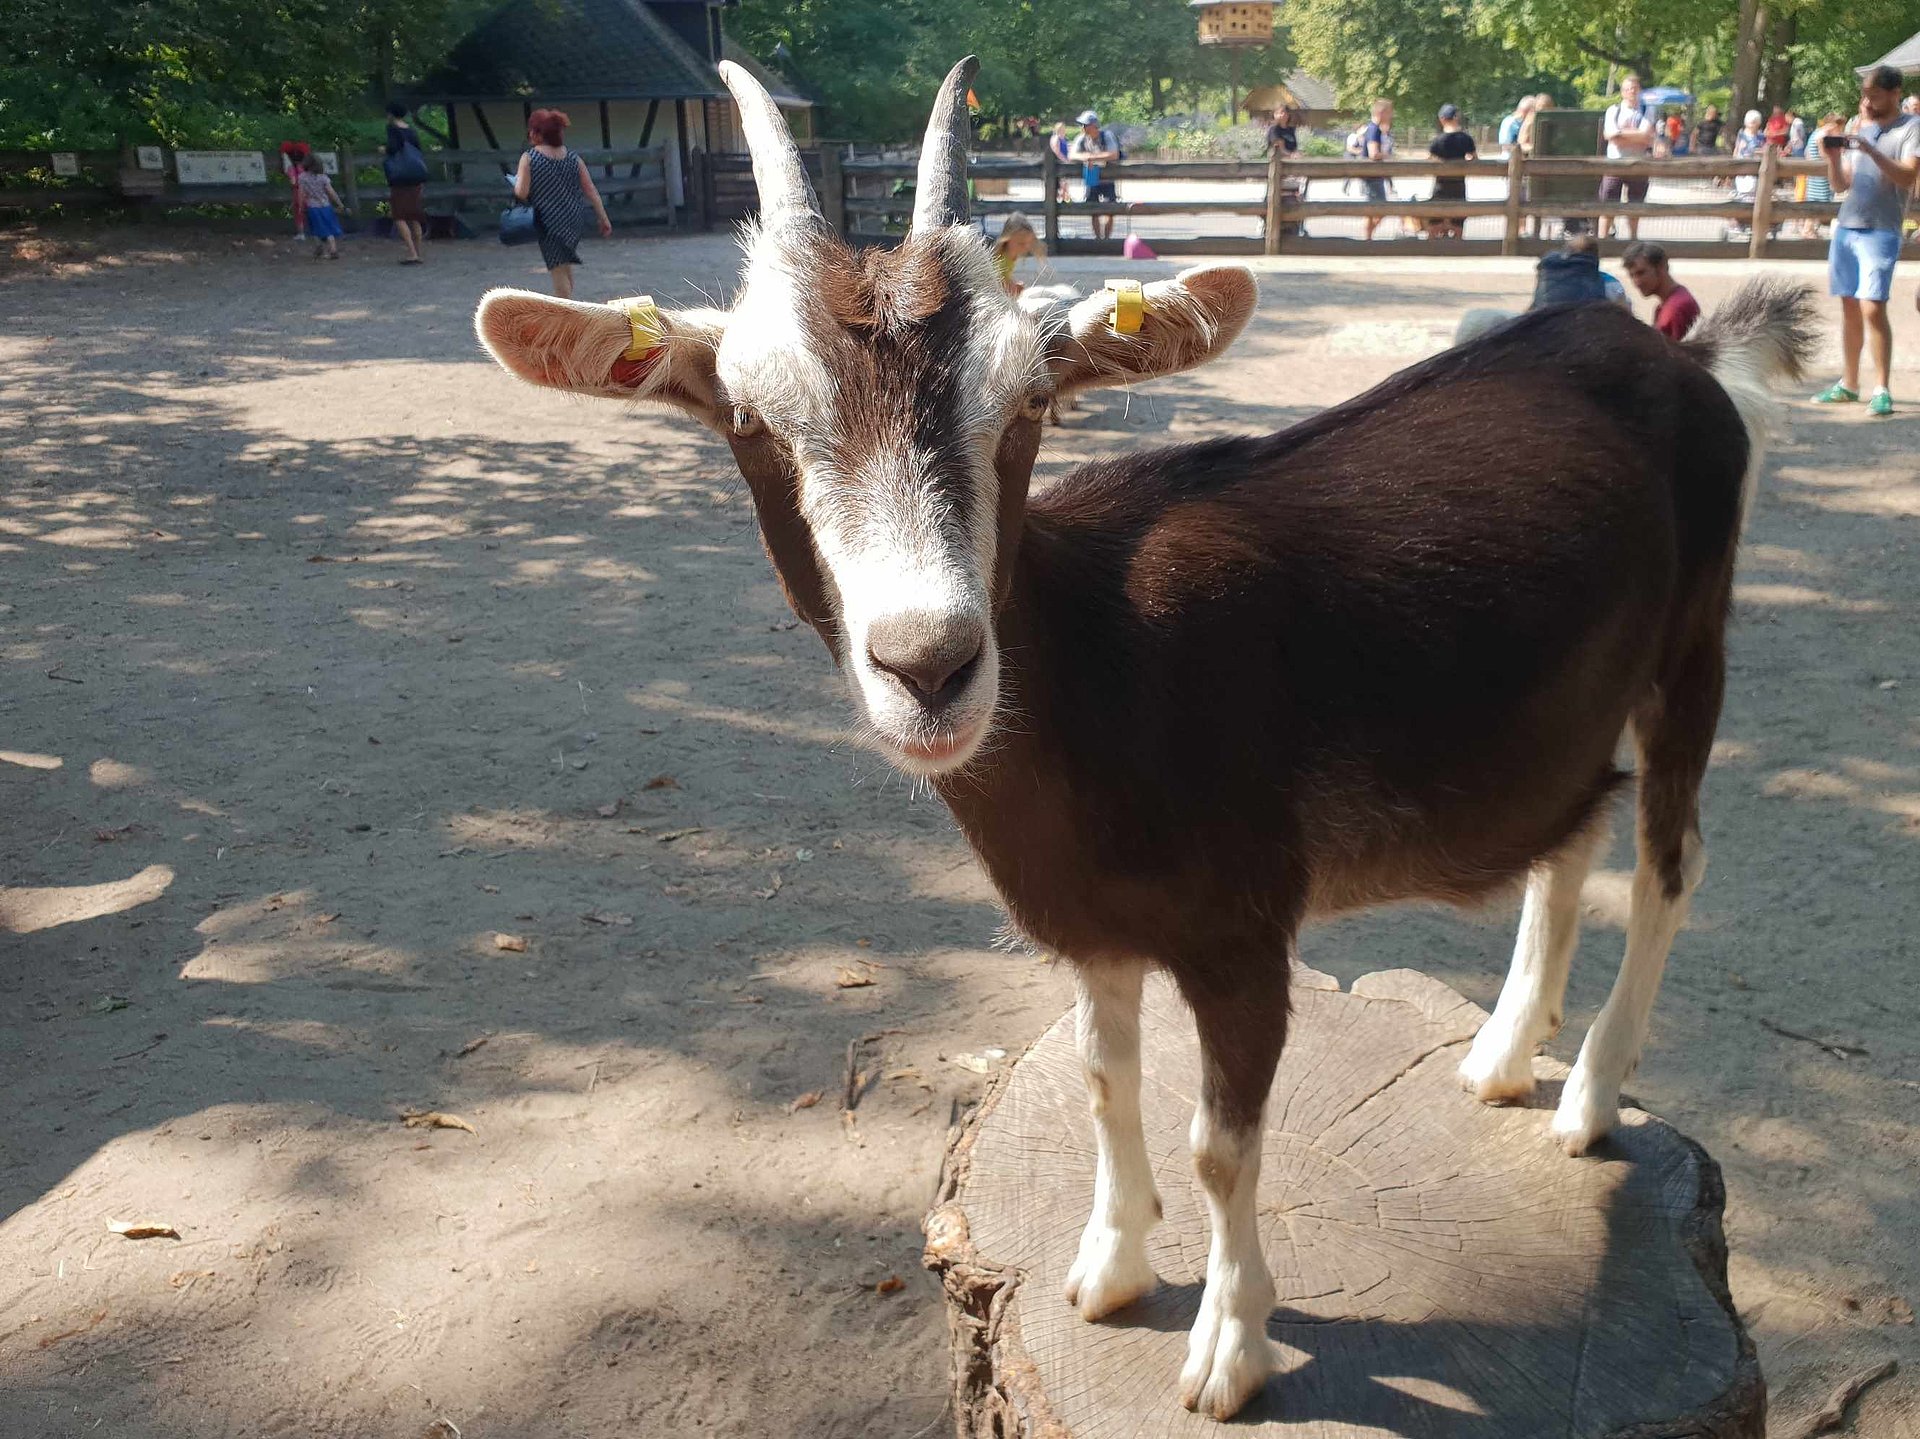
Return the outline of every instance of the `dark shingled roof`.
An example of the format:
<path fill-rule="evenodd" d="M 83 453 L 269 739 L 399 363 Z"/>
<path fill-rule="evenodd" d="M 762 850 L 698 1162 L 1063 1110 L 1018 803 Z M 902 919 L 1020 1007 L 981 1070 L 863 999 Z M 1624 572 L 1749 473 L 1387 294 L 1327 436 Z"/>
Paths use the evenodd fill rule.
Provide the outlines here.
<path fill-rule="evenodd" d="M 419 97 L 443 100 L 526 98 L 548 101 L 618 99 L 725 99 L 728 93 L 714 69 L 657 17 L 644 0 L 509 0 L 480 23 L 454 49 L 443 66 L 409 90 Z"/>

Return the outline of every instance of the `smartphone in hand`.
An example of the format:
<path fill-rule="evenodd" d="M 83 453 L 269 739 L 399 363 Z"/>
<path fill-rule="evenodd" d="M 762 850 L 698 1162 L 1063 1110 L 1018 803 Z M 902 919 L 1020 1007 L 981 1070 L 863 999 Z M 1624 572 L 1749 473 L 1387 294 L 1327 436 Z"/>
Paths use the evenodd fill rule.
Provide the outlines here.
<path fill-rule="evenodd" d="M 1844 134 L 1824 135 L 1820 142 L 1824 151 L 1833 152 L 1845 150 L 1848 146 L 1850 137 Z"/>

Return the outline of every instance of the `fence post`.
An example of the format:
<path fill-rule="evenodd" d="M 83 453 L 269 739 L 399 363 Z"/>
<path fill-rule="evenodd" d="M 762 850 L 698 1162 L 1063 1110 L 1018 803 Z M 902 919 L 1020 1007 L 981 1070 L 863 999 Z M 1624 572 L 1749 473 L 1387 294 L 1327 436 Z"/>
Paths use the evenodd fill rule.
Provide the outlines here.
<path fill-rule="evenodd" d="M 824 218 L 834 232 L 844 236 L 846 230 L 845 211 L 845 182 L 841 155 L 837 145 L 827 145 L 820 150 L 822 170 L 821 201 Z"/>
<path fill-rule="evenodd" d="M 341 197 L 349 211 L 359 217 L 360 201 L 355 161 L 348 141 L 342 140 L 337 143 L 338 166 L 342 183 L 339 188 Z"/>
<path fill-rule="evenodd" d="M 1044 239 L 1049 253 L 1057 253 L 1059 242 L 1059 207 L 1058 203 L 1059 183 L 1058 171 L 1059 167 L 1058 157 L 1049 143 L 1043 155 L 1043 165 Z"/>
<path fill-rule="evenodd" d="M 1774 199 L 1773 191 L 1777 176 L 1778 150 L 1769 143 L 1763 149 L 1754 197 L 1748 258 L 1756 260 L 1765 258 L 1768 235 L 1771 226 Z"/>
<path fill-rule="evenodd" d="M 1502 256 L 1518 256 L 1522 224 L 1522 207 L 1525 188 L 1524 170 L 1525 156 L 1517 142 L 1510 150 L 1507 161 L 1508 191 L 1504 218 L 1505 222 L 1501 250 Z"/>
<path fill-rule="evenodd" d="M 1264 250 L 1267 255 L 1280 254 L 1282 239 L 1282 206 L 1284 163 L 1284 154 L 1280 146 L 1273 146 L 1268 157 Z"/>

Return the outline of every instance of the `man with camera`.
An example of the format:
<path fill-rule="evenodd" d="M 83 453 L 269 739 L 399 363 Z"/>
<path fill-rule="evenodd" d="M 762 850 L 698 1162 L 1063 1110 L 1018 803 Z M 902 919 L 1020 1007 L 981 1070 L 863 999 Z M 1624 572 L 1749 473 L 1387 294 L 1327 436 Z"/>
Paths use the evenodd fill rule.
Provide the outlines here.
<path fill-rule="evenodd" d="M 1815 397 L 1817 403 L 1849 403 L 1859 400 L 1859 364 L 1863 341 L 1869 334 L 1878 383 L 1868 403 L 1871 415 L 1892 414 L 1890 387 L 1892 333 L 1887 310 L 1893 273 L 1899 253 L 1905 200 L 1920 173 L 1920 117 L 1901 113 L 1901 74 L 1891 66 L 1878 66 L 1862 81 L 1859 117 L 1851 134 L 1825 134 L 1820 142 L 1831 188 L 1842 199 L 1830 242 L 1829 287 L 1842 304 L 1843 378 Z"/>

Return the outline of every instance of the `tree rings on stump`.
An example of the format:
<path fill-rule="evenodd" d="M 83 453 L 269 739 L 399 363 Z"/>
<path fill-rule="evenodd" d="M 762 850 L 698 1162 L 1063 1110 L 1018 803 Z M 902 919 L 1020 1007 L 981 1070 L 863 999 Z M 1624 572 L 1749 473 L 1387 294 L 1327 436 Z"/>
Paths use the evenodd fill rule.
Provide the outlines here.
<path fill-rule="evenodd" d="M 1486 1013 L 1438 981 L 1408 970 L 1368 974 L 1343 993 L 1329 976 L 1298 970 L 1288 1044 L 1270 1096 L 1258 1203 L 1264 1244 L 1278 1294 L 1269 1326 L 1280 1370 L 1234 1422 L 1242 1430 L 1333 1439 L 1359 1435 L 1760 1439 L 1766 1399 L 1753 1348 L 1728 1298 L 1720 1170 L 1698 1145 L 1636 1108 L 1588 1158 L 1567 1159 L 1546 1132 L 1566 1068 L 1541 1058 L 1537 1093 L 1528 1107 L 1487 1108 L 1462 1090 L 1455 1069 Z M 1215 1423 L 1179 1408 L 1176 1384 L 1204 1281 L 1209 1230 L 1186 1139 L 1200 1072 L 1192 1023 L 1169 983 L 1150 983 L 1143 1023 L 1143 1123 L 1165 1214 L 1148 1247 L 1161 1288 L 1099 1323 L 1085 1323 L 1061 1296 L 1093 1194 L 1094 1141 L 1070 1012 L 1004 1073 L 950 1147 L 939 1203 L 927 1220 L 927 1264 L 943 1276 L 952 1334 L 955 1426 L 963 1439 L 1123 1439 L 1220 1433 Z"/>

